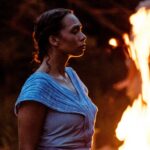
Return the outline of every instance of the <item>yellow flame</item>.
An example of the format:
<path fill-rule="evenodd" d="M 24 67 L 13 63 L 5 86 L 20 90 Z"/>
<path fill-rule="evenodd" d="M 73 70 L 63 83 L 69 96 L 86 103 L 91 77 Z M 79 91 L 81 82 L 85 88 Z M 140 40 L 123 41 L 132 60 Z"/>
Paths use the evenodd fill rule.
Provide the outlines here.
<path fill-rule="evenodd" d="M 115 38 L 111 38 L 108 43 L 110 43 L 108 44 L 114 47 L 117 47 L 118 45 L 118 43 L 116 39 Z"/>
<path fill-rule="evenodd" d="M 150 150 L 150 72 L 149 68 L 150 46 L 150 9 L 141 8 L 134 14 L 130 17 L 130 21 L 132 25 L 132 33 L 130 37 L 126 34 L 123 36 L 126 44 L 128 45 L 128 49 L 130 57 L 134 60 L 135 63 L 141 74 L 142 82 L 142 90 L 138 97 L 134 102 L 132 106 L 128 106 L 123 115 L 120 121 L 116 130 L 116 136 L 117 136 L 119 140 L 124 141 L 123 145 L 118 149 L 121 150 Z"/>

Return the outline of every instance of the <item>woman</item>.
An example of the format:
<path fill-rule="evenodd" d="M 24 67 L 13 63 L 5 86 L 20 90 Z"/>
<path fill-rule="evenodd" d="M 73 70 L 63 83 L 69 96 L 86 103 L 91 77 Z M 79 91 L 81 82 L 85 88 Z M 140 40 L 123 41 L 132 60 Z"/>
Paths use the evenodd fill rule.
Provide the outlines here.
<path fill-rule="evenodd" d="M 82 32 L 82 25 L 78 19 L 71 10 L 60 8 L 57 9 L 49 10 L 41 15 L 36 21 L 34 29 L 33 37 L 35 44 L 36 52 L 34 55 L 34 60 L 40 63 L 39 67 L 26 81 L 16 102 L 15 108 L 18 118 L 19 146 L 19 150 L 62 150 L 66 149 L 79 150 L 87 150 L 91 149 L 92 136 L 94 131 L 94 127 L 95 117 L 97 110 L 96 106 L 91 101 L 88 96 L 88 90 L 71 67 L 66 67 L 69 58 L 83 56 L 86 44 L 86 36 Z"/>

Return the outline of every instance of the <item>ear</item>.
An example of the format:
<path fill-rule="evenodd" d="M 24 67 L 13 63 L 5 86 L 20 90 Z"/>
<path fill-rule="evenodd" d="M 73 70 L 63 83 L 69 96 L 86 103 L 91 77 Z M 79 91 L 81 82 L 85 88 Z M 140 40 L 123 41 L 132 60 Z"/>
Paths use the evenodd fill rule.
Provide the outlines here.
<path fill-rule="evenodd" d="M 53 35 L 50 35 L 49 38 L 49 43 L 53 46 L 58 46 L 59 44 L 59 38 Z"/>

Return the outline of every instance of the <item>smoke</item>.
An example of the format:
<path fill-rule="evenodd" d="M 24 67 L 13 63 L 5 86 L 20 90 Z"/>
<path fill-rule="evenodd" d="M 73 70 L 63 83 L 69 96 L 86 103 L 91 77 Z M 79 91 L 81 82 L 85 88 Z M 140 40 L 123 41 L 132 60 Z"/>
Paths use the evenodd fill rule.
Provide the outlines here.
<path fill-rule="evenodd" d="M 143 8 L 150 9 L 150 0 L 145 0 L 141 2 L 140 2 L 136 9 L 138 10 L 139 9 L 145 7 Z"/>

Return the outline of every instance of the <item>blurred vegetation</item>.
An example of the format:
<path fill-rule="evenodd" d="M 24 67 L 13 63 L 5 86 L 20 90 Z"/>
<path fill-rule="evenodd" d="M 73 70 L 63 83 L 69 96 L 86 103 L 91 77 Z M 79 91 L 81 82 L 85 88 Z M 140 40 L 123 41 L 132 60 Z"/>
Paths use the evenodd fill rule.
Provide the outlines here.
<path fill-rule="evenodd" d="M 130 25 L 128 20 L 129 16 L 133 13 L 140 0 L 134 0 L 130 1 L 122 0 L 47 0 L 21 0 L 23 1 L 15 0 L 10 1 L 2 0 L 0 2 L 0 15 L 1 19 L 0 22 L 1 26 L 0 31 L 0 105 L 0 149 L 11 150 L 17 150 L 17 120 L 13 111 L 15 102 L 21 87 L 25 80 L 33 71 L 34 66 L 32 63 L 32 57 L 33 45 L 31 37 L 34 19 L 42 12 L 45 10 L 58 7 L 63 7 L 73 9 L 75 13 L 79 18 L 83 24 L 84 30 L 88 38 L 87 45 L 87 50 L 85 54 L 82 58 L 70 60 L 69 65 L 73 67 L 78 73 L 89 89 L 90 93 L 89 93 L 95 104 L 98 106 L 99 110 L 96 123 L 96 147 L 100 147 L 106 144 L 116 147 L 121 143 L 115 138 L 115 131 L 117 124 L 121 117 L 122 113 L 130 102 L 129 98 L 126 95 L 126 89 L 118 91 L 112 88 L 113 84 L 125 78 L 128 71 L 125 64 L 125 58 L 122 45 L 114 49 L 108 45 L 108 40 L 113 36 L 122 42 L 122 33 L 130 33 Z"/>

